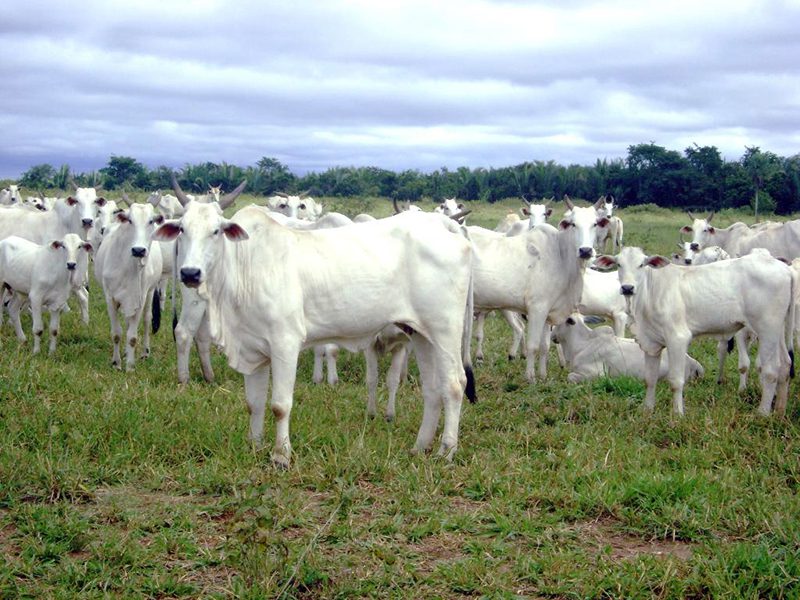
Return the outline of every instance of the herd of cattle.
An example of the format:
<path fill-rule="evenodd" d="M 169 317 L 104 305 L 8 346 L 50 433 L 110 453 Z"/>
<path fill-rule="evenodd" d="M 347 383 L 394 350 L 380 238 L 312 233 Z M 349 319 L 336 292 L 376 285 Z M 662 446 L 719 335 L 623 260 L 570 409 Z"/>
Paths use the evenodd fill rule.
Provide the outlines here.
<path fill-rule="evenodd" d="M 518 214 L 508 214 L 494 230 L 463 224 L 469 211 L 452 199 L 443 202 L 431 213 L 395 204 L 396 214 L 384 219 L 327 212 L 310 197 L 280 194 L 269 198 L 266 206 L 248 205 L 226 219 L 223 213 L 243 191 L 245 182 L 227 195 L 213 186 L 206 195 L 187 195 L 173 178 L 174 195 L 155 192 L 143 203 L 107 199 L 94 188 L 76 187 L 67 198 L 22 197 L 16 185 L 0 191 L 0 274 L 4 306 L 20 340 L 25 340 L 19 313 L 28 305 L 33 316 L 34 352 L 39 352 L 44 329 L 42 310 L 50 311 L 49 352 L 56 350 L 60 316 L 71 294 L 77 298 L 83 320 L 88 323 L 88 277 L 92 254 L 95 277 L 105 296 L 111 328 L 113 366 L 121 368 L 122 318 L 125 322 L 125 369 L 134 368 L 140 325 L 143 320 L 143 355 L 150 354 L 150 330 L 157 330 L 165 288 L 171 287 L 173 312 L 180 291 L 180 316 L 174 315 L 178 380 L 188 382 L 190 345 L 196 344 L 205 380 L 214 381 L 210 357 L 212 343 L 223 349 L 232 368 L 243 374 L 252 441 L 262 442 L 268 386 L 272 378 L 270 408 L 277 424 L 272 460 L 285 467 L 291 456 L 289 424 L 299 351 L 315 347 L 314 382 L 322 382 L 325 363 L 330 384 L 336 383 L 336 354 L 339 347 L 366 353 L 369 415 L 375 416 L 379 354 L 391 352 L 386 419 L 394 418 L 396 393 L 412 350 L 418 366 L 424 403 L 423 416 L 413 452 L 430 450 L 443 408 L 444 423 L 439 454 L 449 458 L 456 452 L 463 394 L 473 401 L 476 397 L 470 350 L 474 318 L 478 361 L 482 360 L 483 327 L 486 314 L 499 309 L 513 330 L 509 358 L 524 344 L 527 380 L 546 376 L 549 347 L 555 341 L 571 382 L 607 375 L 628 374 L 646 380 L 645 409 L 653 410 L 657 380 L 666 378 L 673 392 L 673 411 L 682 415 L 684 381 L 703 374 L 703 367 L 686 353 L 694 336 L 709 335 L 718 338 L 719 380 L 724 376 L 723 361 L 735 338 L 739 355 L 740 389 L 747 382 L 749 344 L 757 342 L 762 414 L 785 413 L 793 355 L 800 249 L 800 221 L 714 228 L 711 214 L 681 229 L 693 237 L 670 259 L 622 245 L 623 225 L 609 196 L 590 206 L 577 206 L 565 197 L 566 212 L 555 228 L 546 222 L 553 210 L 546 204 L 526 204 Z M 609 318 L 614 327 L 588 328 L 583 319 L 587 316 Z"/>

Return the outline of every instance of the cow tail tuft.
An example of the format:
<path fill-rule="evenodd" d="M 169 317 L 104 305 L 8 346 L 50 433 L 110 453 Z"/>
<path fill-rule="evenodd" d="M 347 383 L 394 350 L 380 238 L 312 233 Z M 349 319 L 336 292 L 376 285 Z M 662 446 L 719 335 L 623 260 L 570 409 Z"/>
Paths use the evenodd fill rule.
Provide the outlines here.
<path fill-rule="evenodd" d="M 732 337 L 728 339 L 727 344 L 727 352 L 728 354 L 732 353 L 732 352 L 734 348 L 734 338 Z"/>
<path fill-rule="evenodd" d="M 467 380 L 465 391 L 465 393 L 470 402 L 474 404 L 477 400 L 475 381 L 473 370 L 471 366 L 465 366 L 464 368 Z"/>
<path fill-rule="evenodd" d="M 160 327 L 161 319 L 161 310 L 160 293 L 157 287 L 156 287 L 153 294 L 152 309 L 152 333 L 157 333 Z"/>

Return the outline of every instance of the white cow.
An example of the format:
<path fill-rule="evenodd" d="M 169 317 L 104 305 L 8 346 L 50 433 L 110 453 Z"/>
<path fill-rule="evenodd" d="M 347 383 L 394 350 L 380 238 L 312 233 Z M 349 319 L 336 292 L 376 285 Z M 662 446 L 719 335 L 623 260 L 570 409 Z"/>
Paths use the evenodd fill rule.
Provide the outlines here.
<path fill-rule="evenodd" d="M 692 220 L 692 225 L 681 227 L 681 233 L 692 233 L 691 249 L 698 251 L 708 246 L 717 245 L 721 247 L 732 256 L 744 256 L 755 248 L 763 248 L 770 252 L 772 256 L 786 259 L 790 261 L 800 256 L 800 220 L 796 220 L 779 223 L 766 222 L 749 227 L 745 224 L 737 222 L 726 228 L 717 228 L 710 224 L 715 213 L 711 212 L 705 219 L 695 218 L 691 213 L 687 212 Z"/>
<path fill-rule="evenodd" d="M 27 297 L 32 312 L 34 344 L 32 353 L 37 354 L 40 350 L 41 339 L 44 329 L 42 310 L 47 309 L 50 313 L 50 336 L 49 353 L 54 353 L 59 330 L 60 314 L 74 288 L 83 286 L 88 269 L 88 258 L 92 245 L 75 234 L 71 233 L 64 236 L 64 240 L 53 240 L 44 246 L 16 236 L 11 236 L 0 241 L 0 285 L 9 288 L 14 294 L 8 308 L 18 339 L 26 340 L 20 321 L 20 307 Z M 0 310 L 0 324 L 2 324 L 2 310 Z"/>
<path fill-rule="evenodd" d="M 655 404 L 655 390 L 661 351 L 666 347 L 671 357 L 668 379 L 673 392 L 673 411 L 682 416 L 684 412 L 683 391 L 685 376 L 685 354 L 692 339 L 699 335 L 731 335 L 746 326 L 758 335 L 762 398 L 758 411 L 769 415 L 777 389 L 776 412 L 783 413 L 786 407 L 791 359 L 794 294 L 792 273 L 787 265 L 762 253 L 754 253 L 744 257 L 690 268 L 673 265 L 663 256 L 647 256 L 640 248 L 627 247 L 614 257 L 602 256 L 596 261 L 601 267 L 617 265 L 621 292 L 630 298 L 636 339 L 646 354 L 647 386 L 645 409 L 652 411 Z"/>
<path fill-rule="evenodd" d="M 570 382 L 580 382 L 604 376 L 616 376 L 625 375 L 645 379 L 645 354 L 634 340 L 616 336 L 610 327 L 604 326 L 593 329 L 586 326 L 580 313 L 574 313 L 564 322 L 553 329 L 553 340 L 562 347 L 570 372 L 567 377 Z M 702 377 L 705 371 L 698 361 L 687 355 L 685 359 L 685 378 Z M 666 378 L 668 371 L 668 352 L 661 356 L 658 374 L 659 379 Z"/>
<path fill-rule="evenodd" d="M 152 204 L 135 204 L 128 209 L 115 214 L 119 225 L 108 233 L 96 255 L 95 262 L 95 277 L 101 284 L 105 296 L 110 323 L 113 346 L 112 366 L 122 368 L 120 349 L 122 330 L 118 315 L 120 311 L 126 322 L 126 356 L 125 369 L 130 370 L 134 367 L 139 323 L 144 319 L 143 358 L 150 355 L 150 326 L 156 333 L 160 320 L 160 305 L 158 297 L 154 295 L 162 270 L 162 260 L 160 246 L 152 243 L 151 237 L 157 226 L 164 221 L 164 217 L 155 213 Z"/>
<path fill-rule="evenodd" d="M 258 443 L 262 440 L 267 390 L 271 371 L 273 379 L 271 408 L 276 420 L 276 437 L 271 459 L 278 465 L 287 466 L 291 455 L 289 425 L 298 356 L 302 347 L 331 342 L 357 349 L 388 325 L 397 325 L 412 337 L 421 377 L 424 400 L 423 420 L 413 450 L 425 452 L 432 444 L 442 406 L 446 417 L 439 454 L 451 459 L 457 447 L 461 404 L 465 386 L 469 399 L 475 398 L 469 352 L 472 306 L 470 299 L 472 247 L 461 227 L 441 215 L 408 213 L 355 226 L 315 231 L 298 231 L 284 227 L 257 207 L 245 207 L 228 221 L 214 207 L 190 202 L 181 220 L 167 222 L 157 230 L 156 239 L 173 239 L 180 236 L 179 263 L 182 281 L 208 298 L 212 334 L 223 347 L 230 365 L 245 376 L 245 393 L 250 412 L 250 438 Z M 324 261 L 309 260 L 315 256 L 326 257 Z"/>
<path fill-rule="evenodd" d="M 323 205 L 318 203 L 311 197 L 304 193 L 299 195 L 291 195 L 283 193 L 275 193 L 277 194 L 268 198 L 268 205 L 269 209 L 289 217 L 314 221 L 321 217 L 323 209 Z"/>
<path fill-rule="evenodd" d="M 476 229 L 469 229 L 475 248 L 474 287 L 475 306 L 480 310 L 504 309 L 527 314 L 526 375 L 529 381 L 534 381 L 536 376 L 536 355 L 539 354 L 539 375 L 546 377 L 547 350 L 550 340 L 549 324 L 561 322 L 578 307 L 583 287 L 583 275 L 587 262 L 594 254 L 595 229 L 600 221 L 593 207 L 576 207 L 567 199 L 568 212 L 560 223 L 558 230 L 547 224 L 541 225 L 520 235 L 509 237 L 487 231 L 481 235 Z"/>
<path fill-rule="evenodd" d="M 616 273 L 610 272 L 602 272 L 587 268 L 584 273 L 584 283 L 578 310 L 584 315 L 599 315 L 612 320 L 615 335 L 624 339 L 628 319 L 626 301 L 619 292 L 619 281 Z"/>
<path fill-rule="evenodd" d="M 604 216 L 608 219 L 608 223 L 604 226 L 597 229 L 597 248 L 606 252 L 609 242 L 611 243 L 612 252 L 617 252 L 622 248 L 623 242 L 624 225 L 621 219 L 617 216 L 613 216 L 614 204 L 614 197 L 611 195 L 600 197 L 595 205 L 599 216 Z"/>
<path fill-rule="evenodd" d="M 500 220 L 494 230 L 496 232 L 505 234 L 514 227 L 522 222 L 520 217 L 517 213 L 509 212 Z"/>
<path fill-rule="evenodd" d="M 0 205 L 18 205 L 22 204 L 22 198 L 18 186 L 13 184 L 0 190 Z"/>

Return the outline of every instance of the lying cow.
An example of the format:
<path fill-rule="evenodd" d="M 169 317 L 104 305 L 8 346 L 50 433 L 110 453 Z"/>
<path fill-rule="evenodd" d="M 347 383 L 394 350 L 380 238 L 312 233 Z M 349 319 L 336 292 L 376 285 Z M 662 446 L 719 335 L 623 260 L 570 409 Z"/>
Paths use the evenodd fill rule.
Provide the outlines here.
<path fill-rule="evenodd" d="M 644 379 L 645 375 L 645 354 L 634 340 L 616 336 L 610 327 L 604 326 L 592 329 L 585 325 L 581 313 L 573 313 L 565 322 L 555 327 L 553 333 L 553 341 L 561 345 L 570 371 L 567 378 L 571 383 L 580 382 L 604 376 L 617 376 L 624 375 Z M 699 362 L 687 355 L 684 373 L 686 380 L 703 376 L 704 370 Z M 664 353 L 660 359 L 658 375 L 659 379 L 666 378 L 668 373 L 668 353 Z"/>
<path fill-rule="evenodd" d="M 9 314 L 17 336 L 21 342 L 26 339 L 20 323 L 20 308 L 26 297 L 29 301 L 33 320 L 34 354 L 38 354 L 44 329 L 42 311 L 46 308 L 50 313 L 50 338 L 49 353 L 54 353 L 59 330 L 60 314 L 74 288 L 82 286 L 88 271 L 88 256 L 92 249 L 91 244 L 81 239 L 77 234 L 69 233 L 61 240 L 54 240 L 44 246 L 13 235 L 0 241 L 0 283 L 14 293 L 9 305 Z M 2 322 L 2 310 L 0 310 L 0 325 Z"/>

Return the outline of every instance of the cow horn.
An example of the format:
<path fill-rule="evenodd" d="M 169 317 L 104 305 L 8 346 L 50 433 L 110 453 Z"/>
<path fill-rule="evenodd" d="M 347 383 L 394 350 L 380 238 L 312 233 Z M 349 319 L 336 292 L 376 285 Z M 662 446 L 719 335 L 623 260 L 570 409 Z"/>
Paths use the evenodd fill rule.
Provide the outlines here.
<path fill-rule="evenodd" d="M 242 192 L 247 184 L 247 180 L 245 179 L 230 193 L 223 196 L 219 201 L 219 205 L 221 209 L 225 209 L 232 204 L 235 200 Z"/>
<path fill-rule="evenodd" d="M 310 189 L 304 191 L 299 194 L 299 198 L 302 199 L 309 197 L 311 191 Z"/>
<path fill-rule="evenodd" d="M 156 191 L 151 193 L 148 197 L 148 202 L 156 208 L 160 203 L 161 199 L 161 195 L 160 191 Z M 125 197 L 125 194 L 122 195 Z"/>
<path fill-rule="evenodd" d="M 105 185 L 101 182 L 94 186 L 94 187 L 96 191 L 99 191 L 103 189 L 103 185 Z"/>
<path fill-rule="evenodd" d="M 290 197 L 289 194 L 288 194 L 284 192 L 275 192 L 274 195 L 283 198 L 288 198 Z"/>
<path fill-rule="evenodd" d="M 72 191 L 77 191 L 78 187 L 78 186 L 74 179 L 71 175 L 68 180 L 68 186 L 69 186 L 74 190 Z"/>
<path fill-rule="evenodd" d="M 44 200 L 45 197 L 42 190 L 40 190 L 42 189 L 38 190 L 38 195 L 41 200 Z"/>
<path fill-rule="evenodd" d="M 571 200 L 568 195 L 564 194 L 564 200 L 566 207 L 567 205 L 568 210 L 573 210 L 574 206 Z"/>
<path fill-rule="evenodd" d="M 174 174 L 175 173 L 171 173 L 171 185 L 173 190 L 175 194 L 182 206 L 187 206 L 191 200 L 187 196 L 184 192 L 180 187 Z"/>
<path fill-rule="evenodd" d="M 395 214 L 398 214 L 403 211 L 398 207 L 397 199 L 395 198 L 392 199 Z"/>
<path fill-rule="evenodd" d="M 462 223 L 463 219 L 469 214 L 472 212 L 472 209 L 465 209 L 455 214 L 450 216 L 450 218 L 459 223 Z"/>
<path fill-rule="evenodd" d="M 714 211 L 711 211 L 706 218 L 706 221 L 709 222 L 710 222 L 713 217 L 715 213 Z"/>
<path fill-rule="evenodd" d="M 693 221 L 697 219 L 696 218 L 691 212 L 692 211 L 686 210 L 687 215 L 688 215 Z"/>
<path fill-rule="evenodd" d="M 593 207 L 597 210 L 603 208 L 605 204 L 606 198 L 605 200 L 605 196 L 601 196 L 596 202 Z"/>

